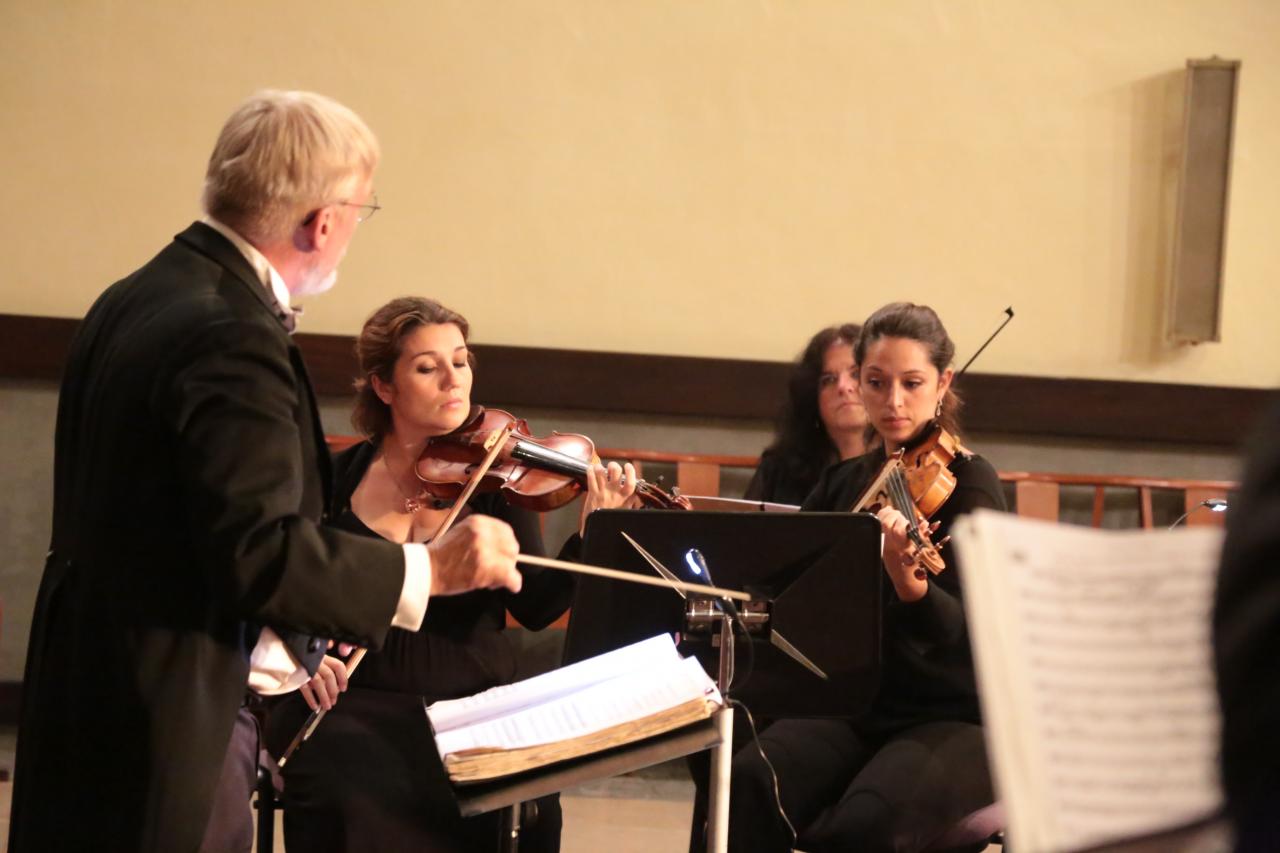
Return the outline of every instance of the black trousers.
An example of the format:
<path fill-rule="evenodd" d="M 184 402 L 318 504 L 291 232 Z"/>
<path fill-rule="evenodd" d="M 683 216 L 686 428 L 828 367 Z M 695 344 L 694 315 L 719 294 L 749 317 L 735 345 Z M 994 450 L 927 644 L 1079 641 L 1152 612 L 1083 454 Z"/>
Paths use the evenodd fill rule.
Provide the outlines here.
<path fill-rule="evenodd" d="M 885 733 L 849 721 L 792 719 L 777 722 L 761 733 L 761 744 L 777 774 L 782 804 L 806 851 L 921 851 L 963 816 L 994 802 L 982 728 L 971 723 L 949 721 L 933 722 Z M 753 744 L 736 753 L 732 771 L 730 813 L 730 849 L 734 851 L 790 851 L 791 837 L 776 808 L 772 778 Z"/>
<path fill-rule="evenodd" d="M 248 853 L 252 847 L 254 836 L 253 814 L 250 799 L 256 785 L 259 743 L 259 730 L 257 721 L 247 706 L 240 709 L 227 750 L 217 788 L 212 812 L 199 849 L 200 853 Z"/>
<path fill-rule="evenodd" d="M 496 812 L 465 819 L 459 815 L 453 791 L 439 761 L 420 697 L 352 686 L 283 769 L 285 848 L 293 853 L 480 853 L 498 849 L 501 814 Z M 558 850 L 562 819 L 558 794 L 536 800 L 537 819 L 528 818 L 521 831 L 520 848 L 524 853 L 554 853 Z M 301 699 L 289 699 L 272 710 L 264 737 L 273 753 L 279 754 L 309 714 Z"/>

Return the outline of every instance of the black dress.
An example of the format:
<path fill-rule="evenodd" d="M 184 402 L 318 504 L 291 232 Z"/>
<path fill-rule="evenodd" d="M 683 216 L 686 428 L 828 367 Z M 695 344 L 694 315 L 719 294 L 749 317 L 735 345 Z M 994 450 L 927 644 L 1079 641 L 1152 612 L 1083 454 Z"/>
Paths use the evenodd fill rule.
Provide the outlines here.
<path fill-rule="evenodd" d="M 821 468 L 810 466 L 798 466 L 795 462 L 772 450 L 765 450 L 744 494 L 746 500 L 798 505 L 802 503 L 813 487 Z M 837 460 L 833 453 L 830 460 L 833 464 Z"/>
<path fill-rule="evenodd" d="M 367 655 L 335 707 L 285 766 L 285 842 L 289 851 L 479 851 L 495 849 L 498 839 L 497 813 L 464 820 L 458 815 L 423 712 L 423 703 L 465 696 L 515 679 L 516 653 L 504 631 L 506 610 L 526 627 L 537 630 L 553 622 L 570 604 L 573 585 L 571 574 L 521 565 L 524 582 L 521 592 L 481 591 L 432 599 L 419 631 L 390 630 L 383 650 Z M 377 536 L 351 510 L 350 499 L 376 454 L 376 446 L 363 442 L 335 458 L 335 496 L 330 517 L 332 525 L 368 536 Z M 504 520 L 514 529 L 522 554 L 544 554 L 537 515 L 509 505 L 499 494 L 474 495 L 463 514 L 480 513 Z M 522 829 L 521 850 L 558 850 L 561 815 L 557 795 L 537 800 L 537 819 Z M 271 711 L 266 740 L 273 753 L 279 755 L 311 712 L 296 694 Z"/>
<path fill-rule="evenodd" d="M 955 821 L 993 801 L 955 551 L 944 552 L 949 568 L 931 579 L 925 597 L 909 604 L 898 599 L 891 584 L 885 584 L 882 686 L 869 713 L 853 721 L 798 719 L 778 721 L 761 735 L 761 743 L 776 771 L 784 809 L 808 850 L 922 850 Z M 735 755 L 731 783 L 730 845 L 733 850 L 788 851 L 791 838 L 775 807 L 772 778 L 753 746 Z M 980 507 L 1005 509 L 997 474 L 984 459 L 974 456 L 952 463 L 958 486 L 933 519 L 941 523 L 935 539 L 946 536 L 956 517 Z M 827 469 L 801 508 L 808 511 L 846 510 L 854 504 L 886 459 L 882 448 Z"/>

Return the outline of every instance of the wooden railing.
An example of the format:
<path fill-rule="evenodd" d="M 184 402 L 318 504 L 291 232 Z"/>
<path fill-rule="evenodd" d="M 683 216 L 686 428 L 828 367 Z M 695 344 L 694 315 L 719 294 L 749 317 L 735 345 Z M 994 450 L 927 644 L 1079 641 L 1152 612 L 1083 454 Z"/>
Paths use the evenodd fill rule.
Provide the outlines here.
<path fill-rule="evenodd" d="M 1059 521 L 1062 487 L 1085 487 L 1093 490 L 1091 524 L 1094 528 L 1102 525 L 1108 490 L 1137 493 L 1139 526 L 1146 529 L 1154 528 L 1153 493 L 1157 491 L 1173 491 L 1182 493 L 1181 509 L 1186 514 L 1184 523 L 1191 526 L 1222 526 L 1225 520 L 1223 512 L 1197 511 L 1209 499 L 1224 499 L 1239 486 L 1231 481 L 1154 478 L 1125 476 L 1067 474 L 1035 472 L 999 472 L 1002 482 L 1014 484 L 1014 511 L 1023 516 Z"/>
<path fill-rule="evenodd" d="M 1063 489 L 1092 488 L 1092 512 L 1090 522 L 1093 527 L 1102 527 L 1109 492 L 1126 492 L 1136 495 L 1139 527 L 1154 528 L 1153 494 L 1162 491 L 1181 492 L 1181 509 L 1188 514 L 1184 522 L 1190 526 L 1224 524 L 1224 513 L 1197 510 L 1208 499 L 1224 499 L 1239 486 L 1231 481 L 1182 479 L 1012 471 L 998 473 L 1001 481 L 1013 486 L 1015 512 L 1022 516 L 1055 521 L 1060 519 Z M 675 466 L 675 484 L 683 494 L 720 497 L 722 471 L 727 468 L 749 470 L 758 464 L 757 456 L 679 453 L 632 448 L 598 448 L 599 455 L 605 460 L 630 460 L 642 470 L 647 463 Z M 328 443 L 333 451 L 345 449 L 360 439 L 348 436 L 328 436 Z"/>
<path fill-rule="evenodd" d="M 605 460 L 624 460 L 633 462 L 641 475 L 646 462 L 674 465 L 676 470 L 675 483 L 682 493 L 693 495 L 721 496 L 721 472 L 723 468 L 754 469 L 760 459 L 755 456 L 744 456 L 676 453 L 637 449 L 599 448 L 598 455 Z"/>
<path fill-rule="evenodd" d="M 1206 499 L 1225 499 L 1238 485 L 1229 481 L 1149 478 L 1124 476 L 1067 474 L 1036 472 L 999 472 L 1000 481 L 1013 486 L 1014 498 L 1013 511 L 1022 516 L 1056 522 L 1060 520 L 1062 488 L 1093 488 L 1091 526 L 1102 527 L 1108 490 L 1136 493 L 1140 527 L 1154 529 L 1153 493 L 1157 491 L 1181 491 L 1186 525 L 1223 525 L 1225 514 L 1206 510 L 1196 511 Z M 683 494 L 720 497 L 722 470 L 726 468 L 752 470 L 760 459 L 755 456 L 677 453 L 631 448 L 597 448 L 602 460 L 631 460 L 641 472 L 647 463 L 675 466 L 676 485 Z M 349 436 L 328 436 L 327 440 L 331 450 L 340 452 L 360 440 Z M 567 612 L 549 627 L 563 628 L 567 626 Z M 518 627 L 518 623 L 507 613 L 507 627 Z"/>

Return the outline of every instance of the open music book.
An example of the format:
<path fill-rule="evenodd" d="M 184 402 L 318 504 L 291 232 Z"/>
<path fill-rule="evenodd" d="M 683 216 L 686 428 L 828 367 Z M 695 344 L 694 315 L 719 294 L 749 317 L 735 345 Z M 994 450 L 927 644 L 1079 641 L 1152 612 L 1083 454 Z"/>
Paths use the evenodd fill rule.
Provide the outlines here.
<path fill-rule="evenodd" d="M 959 521 L 954 528 L 994 779 L 1008 818 L 1007 836 L 1012 849 L 1051 853 L 1081 849 L 1140 836 L 1210 818 L 1223 807 L 1218 768 L 1219 716 L 1212 664 L 1210 617 L 1222 531 L 1202 528 L 1167 531 L 1108 531 L 1042 522 L 981 510 Z"/>
<path fill-rule="evenodd" d="M 670 636 L 665 634 L 513 684 L 500 686 L 469 697 L 435 703 L 426 709 L 444 767 L 454 783 L 476 782 L 501 777 L 651 737 L 710 717 L 723 703 L 717 688 L 695 658 L 682 659 Z"/>

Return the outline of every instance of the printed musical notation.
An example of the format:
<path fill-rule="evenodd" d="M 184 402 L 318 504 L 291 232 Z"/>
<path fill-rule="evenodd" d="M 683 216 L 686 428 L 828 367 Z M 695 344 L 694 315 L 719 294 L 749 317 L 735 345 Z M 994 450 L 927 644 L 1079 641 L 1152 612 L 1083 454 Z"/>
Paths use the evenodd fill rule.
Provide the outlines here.
<path fill-rule="evenodd" d="M 966 599 L 997 783 L 1009 815 L 1010 842 L 1016 849 L 1069 850 L 1182 824 L 1215 812 L 1222 804 L 1217 771 L 1219 719 L 1212 669 L 1210 615 L 1221 533 L 1217 530 L 1101 531 L 982 513 L 968 520 L 956 537 L 962 556 Z"/>

